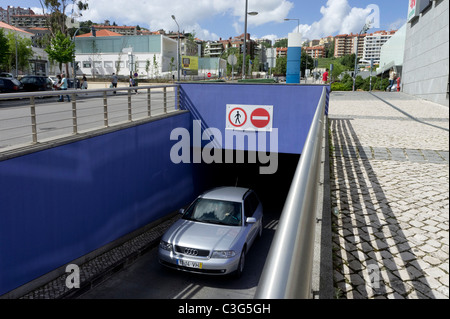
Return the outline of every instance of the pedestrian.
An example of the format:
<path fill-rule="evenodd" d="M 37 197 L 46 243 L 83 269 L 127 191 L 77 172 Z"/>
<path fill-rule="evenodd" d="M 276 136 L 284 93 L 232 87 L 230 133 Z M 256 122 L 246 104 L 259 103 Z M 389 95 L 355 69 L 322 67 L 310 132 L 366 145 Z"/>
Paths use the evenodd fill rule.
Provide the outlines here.
<path fill-rule="evenodd" d="M 328 78 L 329 72 L 328 74 L 329 69 L 327 68 L 325 72 L 323 73 L 322 78 L 323 84 L 327 84 Z"/>
<path fill-rule="evenodd" d="M 389 73 L 389 85 L 386 90 L 386 91 L 390 92 L 395 82 L 396 76 L 396 71 L 395 73 L 394 68 L 391 68 L 390 72 Z"/>
<path fill-rule="evenodd" d="M 116 74 L 114 73 L 112 73 L 112 78 L 111 82 L 112 88 L 117 88 L 118 78 Z M 115 94 L 116 94 L 116 91 L 112 92 Z"/>
<path fill-rule="evenodd" d="M 133 87 L 137 86 L 136 83 L 135 79 L 133 78 L 134 77 L 130 75 L 129 80 L 129 87 Z M 135 89 L 136 94 L 138 93 L 137 89 L 136 91 Z"/>
<path fill-rule="evenodd" d="M 67 78 L 66 79 L 65 74 L 62 74 L 60 77 L 61 79 L 59 84 L 58 87 L 61 90 L 66 90 L 68 89 L 68 85 Z M 58 102 L 64 102 L 64 96 L 60 94 Z M 66 95 L 68 102 L 70 102 L 70 96 L 68 95 Z"/>
<path fill-rule="evenodd" d="M 56 90 L 60 90 L 61 80 L 62 79 L 60 74 L 57 74 L 57 81 L 54 85 L 54 89 Z M 58 97 L 58 102 L 62 100 L 63 98 L 63 96 L 61 95 L 59 96 Z"/>
<path fill-rule="evenodd" d="M 81 82 L 81 89 L 88 89 L 88 84 L 87 79 L 85 75 L 83 75 Z"/>

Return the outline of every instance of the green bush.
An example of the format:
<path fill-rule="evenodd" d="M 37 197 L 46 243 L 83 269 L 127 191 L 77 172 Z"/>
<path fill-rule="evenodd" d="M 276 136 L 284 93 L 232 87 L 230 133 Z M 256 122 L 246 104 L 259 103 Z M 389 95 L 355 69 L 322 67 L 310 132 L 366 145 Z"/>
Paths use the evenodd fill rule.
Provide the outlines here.
<path fill-rule="evenodd" d="M 352 87 L 349 88 L 347 84 L 342 82 L 335 82 L 331 84 L 331 90 L 334 91 L 351 91 Z"/>

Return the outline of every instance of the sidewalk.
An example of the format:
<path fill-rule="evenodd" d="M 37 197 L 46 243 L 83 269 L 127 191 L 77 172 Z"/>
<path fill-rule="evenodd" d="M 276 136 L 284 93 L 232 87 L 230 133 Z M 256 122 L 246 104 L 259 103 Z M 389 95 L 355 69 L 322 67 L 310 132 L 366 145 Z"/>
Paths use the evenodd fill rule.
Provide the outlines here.
<path fill-rule="evenodd" d="M 333 259 L 335 295 L 339 298 L 358 299 L 365 298 L 434 299 L 449 298 L 449 108 L 401 93 L 333 92 L 330 98 L 329 120 L 331 134 L 330 138 L 331 202 L 333 217 Z"/>

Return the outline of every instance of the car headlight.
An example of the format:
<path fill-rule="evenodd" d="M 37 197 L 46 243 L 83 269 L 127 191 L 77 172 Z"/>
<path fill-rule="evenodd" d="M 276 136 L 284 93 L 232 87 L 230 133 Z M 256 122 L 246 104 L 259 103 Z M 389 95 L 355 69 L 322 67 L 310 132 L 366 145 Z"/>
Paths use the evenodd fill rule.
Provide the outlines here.
<path fill-rule="evenodd" d="M 173 251 L 172 250 L 173 245 L 167 242 L 161 240 L 160 243 L 160 245 L 159 245 L 161 249 L 169 251 Z"/>
<path fill-rule="evenodd" d="M 213 251 L 211 258 L 231 258 L 235 256 L 237 256 L 236 255 L 235 251 L 231 250 L 226 250 L 228 251 Z"/>

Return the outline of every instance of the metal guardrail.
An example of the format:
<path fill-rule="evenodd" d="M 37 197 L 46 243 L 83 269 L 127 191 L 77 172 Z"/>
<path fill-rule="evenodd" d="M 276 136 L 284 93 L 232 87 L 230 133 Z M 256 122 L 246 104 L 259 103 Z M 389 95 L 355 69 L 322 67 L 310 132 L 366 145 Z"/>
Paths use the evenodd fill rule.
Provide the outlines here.
<path fill-rule="evenodd" d="M 0 94 L 0 152 L 26 146 L 87 132 L 147 119 L 179 110 L 179 85 L 163 85 L 161 86 L 147 86 L 101 89 L 52 91 L 21 93 Z M 66 102 L 58 103 L 56 98 L 60 95 L 64 96 Z M 70 96 L 70 102 L 67 102 L 67 95 Z"/>
<path fill-rule="evenodd" d="M 324 134 L 324 118 L 327 95 L 326 87 L 324 89 L 309 131 L 280 219 L 279 224 L 272 243 L 260 280 L 254 299 L 312 299 L 312 269 L 314 254 L 314 241 L 316 217 L 317 191 L 319 184 L 322 142 Z"/>

